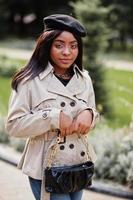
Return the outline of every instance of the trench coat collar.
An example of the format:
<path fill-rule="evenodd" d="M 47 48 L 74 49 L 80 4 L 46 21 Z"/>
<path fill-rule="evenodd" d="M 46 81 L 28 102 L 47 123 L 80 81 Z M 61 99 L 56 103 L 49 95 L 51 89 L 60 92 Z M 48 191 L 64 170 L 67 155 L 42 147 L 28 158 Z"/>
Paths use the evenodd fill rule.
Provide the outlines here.
<path fill-rule="evenodd" d="M 46 77 L 49 73 L 53 73 L 54 72 L 54 68 L 49 61 L 48 64 L 43 72 L 42 71 L 39 75 L 40 80 L 41 80 Z"/>
<path fill-rule="evenodd" d="M 39 76 L 40 80 L 41 80 L 46 77 L 49 73 L 53 73 L 54 71 L 54 67 L 52 66 L 50 62 L 48 62 L 48 64 L 45 70 L 39 74 Z M 74 74 L 78 75 L 77 76 L 78 79 L 79 73 L 82 77 L 83 76 L 83 72 L 80 70 L 76 64 L 74 64 L 73 71 L 74 69 Z"/>
<path fill-rule="evenodd" d="M 49 80 L 47 89 L 49 93 L 50 92 L 56 94 L 61 94 L 59 95 L 65 96 L 69 98 L 74 99 L 74 96 L 84 91 L 85 91 L 85 82 L 83 78 L 83 72 L 79 69 L 77 65 L 74 65 L 73 71 L 74 69 L 74 75 L 65 87 L 60 81 L 54 74 L 54 68 L 49 62 L 46 68 L 39 76 L 41 80 L 48 76 L 50 77 Z"/>

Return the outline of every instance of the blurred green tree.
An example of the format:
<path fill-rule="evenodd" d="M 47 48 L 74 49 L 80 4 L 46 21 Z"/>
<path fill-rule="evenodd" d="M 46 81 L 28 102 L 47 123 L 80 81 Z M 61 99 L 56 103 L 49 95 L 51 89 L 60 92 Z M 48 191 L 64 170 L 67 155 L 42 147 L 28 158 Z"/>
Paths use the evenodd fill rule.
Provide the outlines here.
<path fill-rule="evenodd" d="M 75 3 L 71 3 L 74 9 L 75 13 L 77 17 L 85 26 L 87 30 L 87 36 L 84 41 L 84 48 L 85 46 L 84 55 L 85 53 L 84 62 L 85 68 L 88 70 L 91 76 L 93 82 L 96 98 L 97 110 L 98 108 L 99 112 L 103 114 L 103 113 L 107 116 L 111 116 L 111 108 L 109 104 L 107 90 L 104 81 L 105 70 L 102 64 L 99 62 L 98 57 L 99 53 L 104 50 L 107 44 L 108 29 L 105 22 L 108 13 L 108 9 L 104 7 L 100 4 L 100 0 L 80 0 Z"/>
<path fill-rule="evenodd" d="M 33 35 L 33 36 L 37 34 L 43 30 L 43 27 L 42 18 L 47 15 L 55 13 L 60 13 L 73 14 L 73 10 L 71 6 L 69 4 L 70 1 L 75 2 L 79 1 L 77 0 L 59 0 L 55 2 L 54 0 L 37 0 L 39 1 L 33 0 L 0 0 L 0 27 L 2 27 L 0 30 L 0 37 L 4 37 L 8 35 L 29 36 Z M 132 27 L 133 19 L 133 1 L 131 0 L 107 0 L 109 1 L 104 0 L 100 0 L 102 3 L 102 5 L 108 7 L 110 10 L 109 14 L 108 12 L 107 22 L 110 26 L 110 47 L 111 49 L 111 44 L 113 44 L 116 39 L 119 40 L 123 48 L 126 48 L 126 42 L 129 37 L 132 39 L 133 37 L 133 25 Z"/>
<path fill-rule="evenodd" d="M 0 0 L 0 26 L 3 27 L 0 31 L 0 36 L 12 35 L 23 36 L 29 36 L 33 35 L 33 36 L 37 34 L 43 30 L 43 17 L 44 17 L 50 14 L 59 13 L 70 14 L 72 13 L 72 9 L 68 2 L 71 0 L 63 0 L 65 1 L 60 0 L 56 1 L 56 4 L 54 0 L 37 0 L 39 1 L 33 0 Z M 74 3 L 77 0 L 73 0 Z"/>
<path fill-rule="evenodd" d="M 116 41 L 120 43 L 121 47 L 122 50 L 126 50 L 127 46 L 127 43 L 129 39 L 133 39 L 133 25 L 132 27 L 133 19 L 133 1 L 131 0 L 126 0 L 128 1 L 122 0 L 111 0 L 105 1 L 107 0 L 101 0 L 102 4 L 107 7 L 108 7 L 110 11 L 108 14 L 107 21 L 108 19 L 108 26 L 109 24 L 111 31 L 109 43 L 110 41 L 110 44 L 109 49 L 113 49 L 112 48 L 116 42 Z"/>

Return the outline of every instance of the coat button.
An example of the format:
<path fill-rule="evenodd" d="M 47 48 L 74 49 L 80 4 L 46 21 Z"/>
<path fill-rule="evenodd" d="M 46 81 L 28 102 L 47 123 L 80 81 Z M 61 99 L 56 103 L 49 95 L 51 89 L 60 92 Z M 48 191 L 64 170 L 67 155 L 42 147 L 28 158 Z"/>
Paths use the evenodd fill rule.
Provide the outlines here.
<path fill-rule="evenodd" d="M 74 144 L 70 144 L 69 147 L 71 149 L 75 148 L 74 147 Z"/>
<path fill-rule="evenodd" d="M 75 106 L 75 102 L 73 100 L 71 103 L 70 101 L 70 106 L 73 107 Z"/>
<path fill-rule="evenodd" d="M 82 158 L 84 155 L 85 157 L 85 152 L 83 150 L 81 153 Z"/>
<path fill-rule="evenodd" d="M 60 150 L 64 150 L 65 146 L 63 145 L 61 145 L 60 148 Z"/>
<path fill-rule="evenodd" d="M 60 106 L 61 104 L 61 107 L 65 107 L 65 102 L 61 102 Z"/>
<path fill-rule="evenodd" d="M 44 113 L 42 114 L 44 115 L 42 115 L 44 119 L 46 119 L 48 115 L 46 112 Z"/>

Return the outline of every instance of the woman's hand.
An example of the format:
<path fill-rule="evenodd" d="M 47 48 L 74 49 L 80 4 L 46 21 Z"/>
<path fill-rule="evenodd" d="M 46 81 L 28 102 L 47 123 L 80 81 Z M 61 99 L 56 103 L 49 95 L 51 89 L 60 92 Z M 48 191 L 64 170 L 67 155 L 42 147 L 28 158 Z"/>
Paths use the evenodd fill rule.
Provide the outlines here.
<path fill-rule="evenodd" d="M 87 134 L 89 131 L 91 126 L 92 120 L 93 117 L 91 112 L 89 110 L 85 110 L 81 112 L 74 121 L 73 124 L 73 132 L 76 132 L 80 134 Z"/>
<path fill-rule="evenodd" d="M 69 135 L 73 133 L 73 129 L 72 122 L 73 124 L 73 119 L 69 117 L 69 116 L 62 112 L 60 114 L 60 128 L 61 136 L 64 136 Z"/>

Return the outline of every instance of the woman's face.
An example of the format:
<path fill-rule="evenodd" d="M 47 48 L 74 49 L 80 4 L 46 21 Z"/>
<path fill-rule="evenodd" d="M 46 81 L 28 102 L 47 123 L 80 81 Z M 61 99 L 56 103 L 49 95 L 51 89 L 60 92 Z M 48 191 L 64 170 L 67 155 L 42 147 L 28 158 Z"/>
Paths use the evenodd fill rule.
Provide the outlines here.
<path fill-rule="evenodd" d="M 67 71 L 74 62 L 76 59 L 78 55 L 78 43 L 76 39 L 71 32 L 64 31 L 56 38 L 55 38 L 52 44 L 50 52 L 51 59 L 54 64 L 53 65 L 55 69 L 55 72 L 63 74 Z"/>

